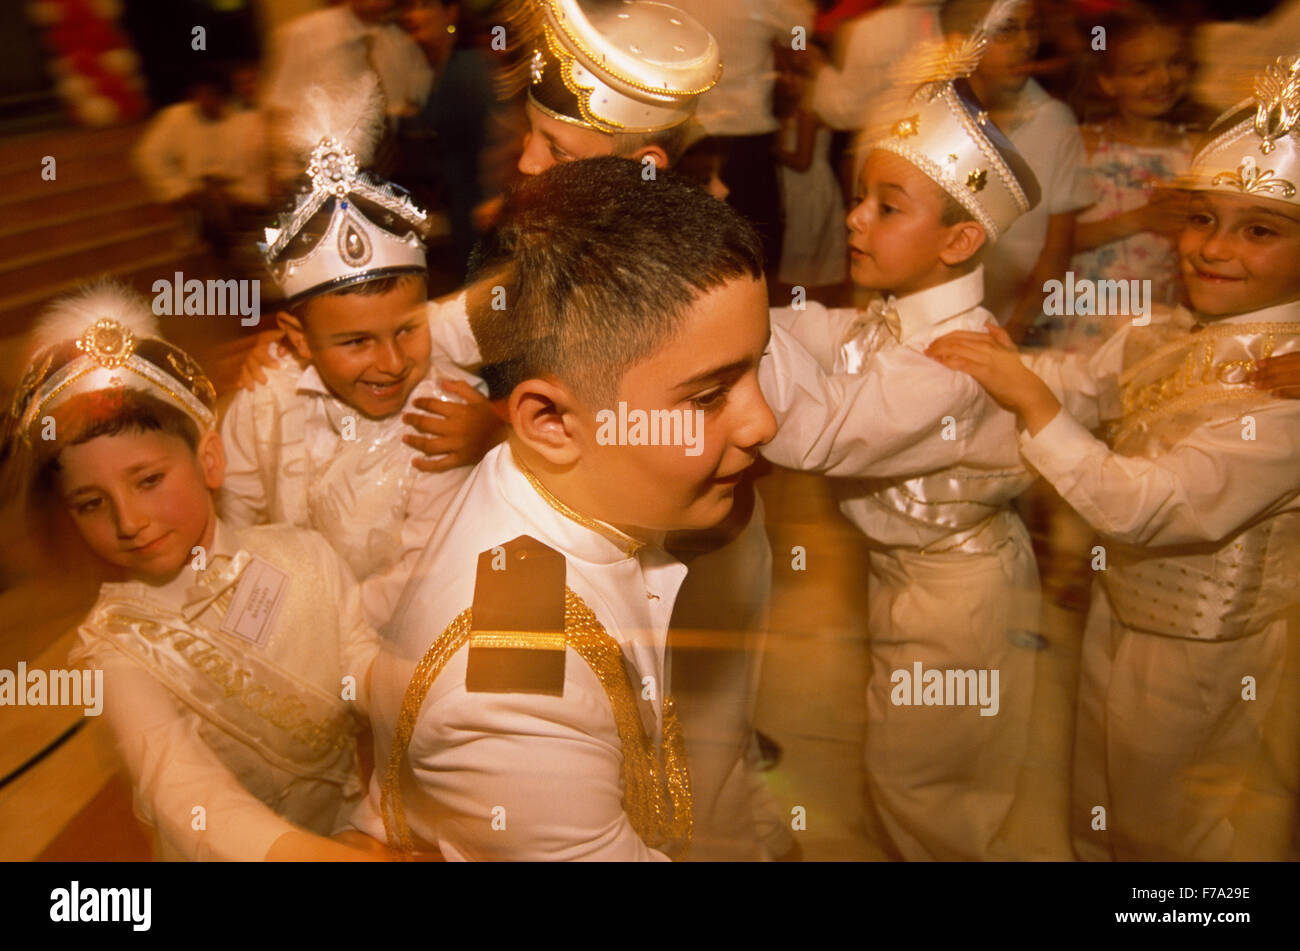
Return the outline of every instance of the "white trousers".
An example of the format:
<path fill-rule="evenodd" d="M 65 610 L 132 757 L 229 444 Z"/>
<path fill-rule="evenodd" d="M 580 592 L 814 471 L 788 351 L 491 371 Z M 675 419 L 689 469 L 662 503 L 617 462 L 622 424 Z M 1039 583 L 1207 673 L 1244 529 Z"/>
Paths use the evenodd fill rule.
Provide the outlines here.
<path fill-rule="evenodd" d="M 1113 616 L 1105 591 L 1096 584 L 1084 636 L 1072 784 L 1071 835 L 1077 855 L 1084 860 L 1281 860 L 1293 856 L 1300 751 L 1295 630 L 1281 619 L 1258 633 L 1237 640 L 1209 641 L 1160 636 L 1127 629 Z"/>
<path fill-rule="evenodd" d="M 978 860 L 1015 858 L 998 839 L 1010 811 L 1027 748 L 1034 689 L 1037 652 L 1024 645 L 1024 636 L 1037 630 L 1040 598 L 1037 569 L 1027 533 L 1017 517 L 1007 512 L 1011 524 L 1006 541 L 993 552 L 921 554 L 902 549 L 871 553 L 869 601 L 870 673 L 867 690 L 866 767 L 870 794 L 886 831 L 899 853 L 907 860 Z M 913 672 L 918 661 L 924 670 L 997 670 L 998 678 L 997 714 L 981 717 L 979 705 L 895 705 L 893 672 Z"/>

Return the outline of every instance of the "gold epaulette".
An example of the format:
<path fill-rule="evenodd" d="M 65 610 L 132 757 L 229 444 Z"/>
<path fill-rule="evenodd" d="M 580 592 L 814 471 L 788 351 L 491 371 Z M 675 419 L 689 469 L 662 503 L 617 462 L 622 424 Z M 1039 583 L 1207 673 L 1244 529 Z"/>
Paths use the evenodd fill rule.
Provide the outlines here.
<path fill-rule="evenodd" d="M 466 689 L 471 692 L 531 692 L 562 696 L 565 648 L 572 648 L 592 669 L 607 693 L 622 748 L 623 807 L 635 831 L 648 846 L 684 855 L 690 841 L 693 822 L 692 797 L 683 740 L 672 697 L 664 697 L 662 753 L 651 743 L 637 708 L 637 692 L 628 673 L 621 648 L 582 599 L 564 584 L 564 556 L 525 535 L 480 555 L 473 607 L 462 612 L 450 623 L 417 664 L 405 692 L 381 789 L 381 809 L 389 845 L 409 856 L 416 848 L 405 814 L 400 785 L 402 769 L 422 703 L 441 670 L 462 645 L 469 644 Z M 558 557 L 560 611 L 555 613 L 552 590 Z M 511 583 L 503 588 L 501 576 L 522 568 Z M 524 619 L 542 620 L 540 631 L 528 630 Z M 479 593 L 509 591 L 490 601 Z"/>

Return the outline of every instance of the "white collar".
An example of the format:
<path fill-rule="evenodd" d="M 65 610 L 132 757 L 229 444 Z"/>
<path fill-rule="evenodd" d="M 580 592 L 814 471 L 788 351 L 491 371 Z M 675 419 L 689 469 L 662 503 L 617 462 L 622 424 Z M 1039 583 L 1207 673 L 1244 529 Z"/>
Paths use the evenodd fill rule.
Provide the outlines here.
<path fill-rule="evenodd" d="M 1215 320 L 1202 322 L 1205 326 L 1209 327 L 1234 324 L 1295 322 L 1300 321 L 1300 300 L 1296 300 L 1255 311 Z"/>
<path fill-rule="evenodd" d="M 967 313 L 981 305 L 984 292 L 984 271 L 981 263 L 972 271 L 939 285 L 893 300 L 893 306 L 900 318 L 900 343 L 906 343 L 930 334 L 945 321 L 955 316 Z"/>
<path fill-rule="evenodd" d="M 502 497 L 523 518 L 523 523 L 536 526 L 540 535 L 539 540 L 560 550 L 566 557 L 597 566 L 610 566 L 644 554 L 657 553 L 660 560 L 674 561 L 661 547 L 647 545 L 632 538 L 613 526 L 569 509 L 538 483 L 530 480 L 507 441 L 491 450 L 482 462 L 497 483 Z"/>

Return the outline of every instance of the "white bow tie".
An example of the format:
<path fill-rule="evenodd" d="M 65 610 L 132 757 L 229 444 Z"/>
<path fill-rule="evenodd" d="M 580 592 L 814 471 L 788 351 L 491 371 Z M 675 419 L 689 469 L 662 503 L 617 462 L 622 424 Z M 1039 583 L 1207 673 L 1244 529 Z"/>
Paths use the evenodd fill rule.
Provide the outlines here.
<path fill-rule="evenodd" d="M 868 332 L 877 321 L 882 322 L 896 342 L 901 340 L 901 319 L 896 308 L 896 297 L 892 296 L 885 298 L 875 298 L 865 310 L 861 310 L 847 329 L 844 342 L 846 343 Z"/>
<path fill-rule="evenodd" d="M 187 588 L 181 614 L 188 621 L 192 621 L 220 596 L 237 582 L 250 562 L 252 557 L 247 551 L 239 550 L 234 557 L 218 554 L 210 556 L 206 569 L 199 573 L 195 584 Z"/>
<path fill-rule="evenodd" d="M 896 341 L 901 341 L 901 319 L 896 307 L 897 298 L 891 295 L 890 297 L 873 300 L 866 310 L 869 317 L 881 319 L 888 328 Z"/>

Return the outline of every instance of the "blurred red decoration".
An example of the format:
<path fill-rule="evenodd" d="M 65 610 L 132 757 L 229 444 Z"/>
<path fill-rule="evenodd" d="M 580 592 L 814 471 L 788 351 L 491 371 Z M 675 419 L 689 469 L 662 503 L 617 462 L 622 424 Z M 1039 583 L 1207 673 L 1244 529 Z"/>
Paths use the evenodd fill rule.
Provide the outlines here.
<path fill-rule="evenodd" d="M 76 121 L 87 125 L 102 126 L 135 120 L 145 114 L 146 104 L 136 56 L 127 37 L 116 25 L 121 10 L 115 0 L 37 0 L 28 4 L 29 17 L 44 30 L 46 43 L 54 55 L 52 65 L 58 92 Z"/>

